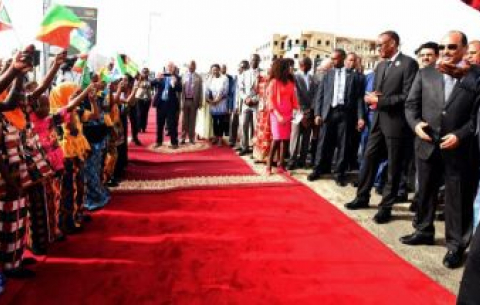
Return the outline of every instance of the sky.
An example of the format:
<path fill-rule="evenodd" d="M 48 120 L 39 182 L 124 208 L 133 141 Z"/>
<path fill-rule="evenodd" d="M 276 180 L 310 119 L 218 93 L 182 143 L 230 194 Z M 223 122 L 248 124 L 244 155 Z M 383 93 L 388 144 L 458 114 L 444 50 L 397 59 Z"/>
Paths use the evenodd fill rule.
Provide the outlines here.
<path fill-rule="evenodd" d="M 294 0 L 278 0 L 274 2 L 265 0 L 168 0 L 56 0 L 55 3 L 98 8 L 98 43 L 92 53 L 113 56 L 116 52 L 126 53 L 141 65 L 147 64 L 154 70 L 158 70 L 171 60 L 180 66 L 192 59 L 196 60 L 200 71 L 204 71 L 213 63 L 227 64 L 232 72 L 241 59 L 247 59 L 256 47 L 267 42 L 273 33 L 298 33 L 303 30 L 333 32 L 340 35 L 375 39 L 379 33 L 391 29 L 398 32 L 402 40 L 402 50 L 411 56 L 417 46 L 428 40 L 439 41 L 448 30 L 457 29 L 465 32 L 470 39 L 480 39 L 480 13 L 463 4 L 460 0 Z M 15 31 L 0 32 L 0 56 L 5 56 L 20 45 L 32 43 L 41 23 L 43 0 L 3 0 L 12 20 Z"/>

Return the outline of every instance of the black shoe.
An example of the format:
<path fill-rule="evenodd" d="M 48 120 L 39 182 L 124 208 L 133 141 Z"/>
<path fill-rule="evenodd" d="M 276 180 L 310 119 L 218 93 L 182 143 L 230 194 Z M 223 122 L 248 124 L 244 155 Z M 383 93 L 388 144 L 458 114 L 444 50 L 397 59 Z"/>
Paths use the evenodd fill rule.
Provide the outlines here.
<path fill-rule="evenodd" d="M 437 218 L 438 221 L 445 221 L 445 214 L 446 213 L 442 212 L 438 214 L 436 218 Z"/>
<path fill-rule="evenodd" d="M 154 148 L 158 148 L 162 146 L 162 143 L 158 143 L 158 142 L 152 147 Z"/>
<path fill-rule="evenodd" d="M 237 154 L 240 156 L 245 156 L 249 154 L 248 150 L 242 150 Z"/>
<path fill-rule="evenodd" d="M 375 192 L 379 195 L 382 196 L 383 194 L 383 188 L 375 188 Z"/>
<path fill-rule="evenodd" d="M 182 139 L 180 143 L 181 145 L 185 145 L 186 144 L 186 140 L 184 139 Z"/>
<path fill-rule="evenodd" d="M 106 184 L 105 182 L 105 186 L 110 187 L 118 187 L 119 185 L 119 184 L 116 180 L 112 179 L 110 179 Z"/>
<path fill-rule="evenodd" d="M 365 200 L 360 200 L 362 199 L 355 198 L 354 200 L 344 205 L 346 209 L 353 210 L 364 209 L 369 207 L 369 202 Z"/>
<path fill-rule="evenodd" d="M 409 211 L 415 213 L 417 209 L 417 206 L 418 204 L 416 200 L 413 200 L 409 207 Z"/>
<path fill-rule="evenodd" d="M 35 258 L 31 257 L 28 258 L 26 258 L 22 259 L 22 260 L 21 264 L 23 268 L 23 266 L 34 265 L 38 262 L 37 261 Z"/>
<path fill-rule="evenodd" d="M 32 246 L 30 250 L 34 255 L 38 256 L 42 256 L 47 254 L 47 252 L 46 248 L 41 248 L 34 246 Z"/>
<path fill-rule="evenodd" d="M 236 147 L 234 150 L 238 152 L 240 152 L 244 150 L 240 147 Z"/>
<path fill-rule="evenodd" d="M 37 274 L 33 271 L 23 268 L 14 268 L 16 269 L 4 270 L 4 275 L 8 278 L 21 279 L 25 279 L 34 278 L 36 275 Z"/>
<path fill-rule="evenodd" d="M 84 223 L 88 223 L 92 222 L 92 216 L 88 214 L 83 214 L 81 218 L 82 218 L 82 222 Z"/>
<path fill-rule="evenodd" d="M 359 184 L 359 182 L 358 181 L 354 181 L 351 183 L 353 187 L 358 188 Z"/>
<path fill-rule="evenodd" d="M 229 147 L 234 148 L 235 147 L 235 143 L 229 143 Z"/>
<path fill-rule="evenodd" d="M 170 145 L 169 148 L 175 150 L 179 148 L 178 144 L 172 144 L 174 145 Z"/>
<path fill-rule="evenodd" d="M 407 194 L 403 194 L 401 195 L 397 195 L 395 199 L 396 204 L 397 203 L 401 203 L 408 202 L 408 198 Z"/>
<path fill-rule="evenodd" d="M 299 168 L 303 169 L 304 168 L 306 167 L 306 162 L 304 161 L 297 161 L 296 163 L 296 167 Z"/>
<path fill-rule="evenodd" d="M 342 187 L 346 187 L 347 185 L 346 179 L 344 175 L 340 175 L 336 177 L 335 180 L 336 185 Z"/>
<path fill-rule="evenodd" d="M 142 144 L 139 140 L 138 138 L 134 138 L 133 141 L 136 146 L 142 146 Z"/>
<path fill-rule="evenodd" d="M 71 226 L 73 227 L 68 227 L 64 230 L 64 234 L 65 233 L 68 235 L 81 234 L 79 233 L 83 232 L 83 227 Z"/>
<path fill-rule="evenodd" d="M 313 181 L 318 180 L 321 176 L 321 174 L 316 171 L 314 171 L 308 175 L 307 178 L 308 181 Z"/>
<path fill-rule="evenodd" d="M 373 218 L 374 222 L 378 224 L 385 224 L 389 222 L 390 222 L 392 216 L 391 215 L 391 210 L 385 209 L 380 209 L 377 213 Z"/>
<path fill-rule="evenodd" d="M 429 235 L 417 232 L 412 233 L 414 234 L 407 235 L 400 238 L 400 242 L 407 245 L 433 245 L 434 243 L 434 237 L 433 235 Z"/>
<path fill-rule="evenodd" d="M 443 265 L 447 268 L 452 269 L 457 268 L 461 266 L 463 262 L 463 255 L 464 251 L 462 250 L 457 250 L 455 251 L 449 250 L 446 254 L 443 260 Z"/>
<path fill-rule="evenodd" d="M 286 168 L 287 170 L 292 171 L 290 170 L 295 170 L 297 167 L 296 162 L 289 162 L 289 163 Z"/>

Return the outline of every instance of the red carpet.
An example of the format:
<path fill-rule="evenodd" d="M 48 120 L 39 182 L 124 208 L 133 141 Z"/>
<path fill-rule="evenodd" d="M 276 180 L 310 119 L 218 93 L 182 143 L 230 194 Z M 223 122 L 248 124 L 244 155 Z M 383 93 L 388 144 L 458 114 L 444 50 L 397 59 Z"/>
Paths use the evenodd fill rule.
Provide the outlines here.
<path fill-rule="evenodd" d="M 275 186 L 258 185 L 253 187 L 177 191 L 158 194 L 116 194 L 106 209 L 95 214 L 93 221 L 81 235 L 70 237 L 67 242 L 53 245 L 46 261 L 36 266 L 37 278 L 29 281 L 9 281 L 6 294 L 0 297 L 0 304 L 128 304 L 201 305 L 234 304 L 244 305 L 309 304 L 454 304 L 454 296 L 401 258 L 326 201 L 302 185 L 286 184 Z M 153 175 L 163 166 L 151 164 L 144 175 Z M 239 162 L 232 153 L 225 149 L 225 161 Z M 202 158 L 210 152 L 190 154 L 191 162 Z"/>

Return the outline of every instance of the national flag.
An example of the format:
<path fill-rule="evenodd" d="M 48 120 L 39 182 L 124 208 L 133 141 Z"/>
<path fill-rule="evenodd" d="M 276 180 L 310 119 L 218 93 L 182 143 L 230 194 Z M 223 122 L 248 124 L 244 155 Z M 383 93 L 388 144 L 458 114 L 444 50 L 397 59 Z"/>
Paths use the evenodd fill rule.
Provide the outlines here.
<path fill-rule="evenodd" d="M 86 66 L 85 64 L 80 81 L 80 86 L 83 91 L 85 89 L 90 85 L 91 81 L 91 77 L 90 70 L 87 64 Z"/>
<path fill-rule="evenodd" d="M 91 42 L 91 33 L 90 35 L 91 30 L 86 23 L 83 28 L 77 28 L 72 31 L 70 35 L 70 42 L 71 46 L 78 50 L 81 53 L 87 53 L 92 49 L 93 45 Z"/>
<path fill-rule="evenodd" d="M 12 29 L 12 23 L 8 13 L 3 2 L 4 1 L 0 1 L 0 31 L 3 31 Z"/>
<path fill-rule="evenodd" d="M 112 81 L 110 74 L 110 72 L 107 67 L 105 67 L 100 70 L 99 75 L 101 80 L 106 83 L 111 83 Z"/>
<path fill-rule="evenodd" d="M 126 74 L 128 74 L 133 77 L 137 77 L 136 76 L 139 72 L 139 68 L 137 64 L 130 58 L 127 56 L 125 56 L 125 63 Z"/>
<path fill-rule="evenodd" d="M 43 42 L 60 47 L 65 49 L 69 47 L 70 43 L 70 35 L 72 30 L 84 26 L 84 22 L 81 21 L 78 16 L 69 9 L 62 5 L 54 4 L 47 11 L 41 24 L 41 28 L 37 36 L 37 39 Z"/>
<path fill-rule="evenodd" d="M 84 54 L 78 57 L 72 69 L 72 71 L 73 71 L 80 74 L 84 72 L 83 71 L 86 65 L 87 65 L 87 61 L 88 55 Z"/>
<path fill-rule="evenodd" d="M 465 3 L 475 9 L 480 10 L 480 0 L 461 0 Z"/>

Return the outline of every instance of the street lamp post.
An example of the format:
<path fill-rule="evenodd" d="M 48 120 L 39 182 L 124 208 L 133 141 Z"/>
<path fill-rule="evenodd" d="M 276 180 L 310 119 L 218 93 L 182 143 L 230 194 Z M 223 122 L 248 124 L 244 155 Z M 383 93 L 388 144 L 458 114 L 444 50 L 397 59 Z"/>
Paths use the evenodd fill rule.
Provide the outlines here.
<path fill-rule="evenodd" d="M 148 65 L 150 66 L 152 65 L 151 56 L 151 48 L 152 22 L 152 17 L 159 17 L 161 16 L 160 13 L 156 12 L 150 12 L 149 15 L 149 27 L 148 32 L 147 51 L 148 53 L 147 57 Z"/>
<path fill-rule="evenodd" d="M 48 66 L 49 54 L 50 48 L 49 50 L 49 45 L 45 43 L 43 43 L 43 48 L 42 61 L 41 72 L 42 76 L 45 76 L 47 72 Z M 45 15 L 51 4 L 51 1 L 49 0 L 43 0 L 43 14 Z"/>

